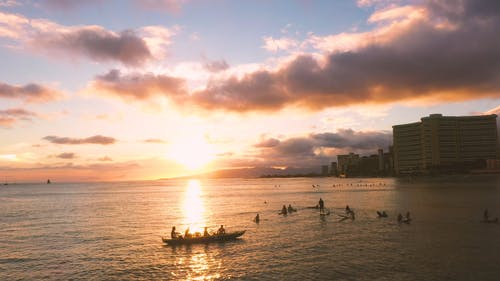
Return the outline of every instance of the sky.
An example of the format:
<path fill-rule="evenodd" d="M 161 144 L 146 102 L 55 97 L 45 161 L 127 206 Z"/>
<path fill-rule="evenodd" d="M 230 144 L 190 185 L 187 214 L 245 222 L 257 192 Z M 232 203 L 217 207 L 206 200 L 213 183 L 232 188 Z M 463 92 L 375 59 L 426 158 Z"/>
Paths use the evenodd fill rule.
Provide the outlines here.
<path fill-rule="evenodd" d="M 392 144 L 392 125 L 419 121 L 421 117 L 436 113 L 450 116 L 500 113 L 500 2 L 493 0 L 346 0 L 330 1 L 294 0 L 273 1 L 195 0 L 0 0 L 0 181 L 15 182 L 72 181 L 102 181 L 156 179 L 183 176 L 222 169 L 261 167 L 288 168 L 310 168 L 336 161 L 336 155 L 351 152 L 369 155 Z"/>

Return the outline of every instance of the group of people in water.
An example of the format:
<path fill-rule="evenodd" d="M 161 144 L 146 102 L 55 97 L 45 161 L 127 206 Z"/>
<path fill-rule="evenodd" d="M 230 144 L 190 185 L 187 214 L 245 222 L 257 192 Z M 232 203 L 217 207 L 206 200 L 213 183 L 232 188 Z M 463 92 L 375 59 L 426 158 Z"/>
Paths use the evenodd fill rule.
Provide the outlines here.
<path fill-rule="evenodd" d="M 400 213 L 398 214 L 397 219 L 398 223 L 409 223 L 411 220 L 410 213 L 411 212 L 407 211 L 406 216 L 404 216 Z M 385 210 L 381 211 L 377 211 L 378 218 L 387 218 L 388 216 L 388 215 Z"/>
<path fill-rule="evenodd" d="M 291 205 L 290 203 L 287 208 L 286 205 L 283 205 L 281 210 L 279 214 L 282 215 L 286 215 L 293 212 L 297 212 L 297 209 L 293 208 Z"/>
<path fill-rule="evenodd" d="M 410 223 L 411 219 L 409 210 L 408 212 L 407 210 L 406 216 L 402 217 L 404 216 L 400 213 L 398 214 L 397 219 L 398 223 Z"/>
<path fill-rule="evenodd" d="M 207 227 L 204 227 L 204 230 L 203 235 L 199 232 L 195 232 L 194 234 L 190 233 L 190 228 L 188 227 L 185 232 L 183 237 L 179 232 L 176 231 L 176 227 L 174 226 L 172 227 L 171 234 L 171 238 L 174 239 L 185 239 L 201 237 L 208 237 L 214 235 L 224 235 L 226 232 L 223 225 L 222 224 L 215 234 L 214 233 L 210 234 Z"/>
<path fill-rule="evenodd" d="M 306 207 L 309 208 L 319 209 L 321 215 L 326 215 L 330 214 L 329 210 L 325 208 L 325 204 L 322 198 L 320 198 L 317 205 L 313 207 Z M 349 218 L 353 220 L 355 219 L 355 212 L 346 204 L 345 211 L 345 215 L 340 214 L 338 215 L 342 217 L 341 221 Z M 408 210 L 404 216 L 400 212 L 397 217 L 397 223 L 405 223 L 409 224 L 412 219 Z M 494 223 L 499 221 L 498 217 L 490 218 L 488 209 L 484 209 L 483 218 L 482 222 Z M 297 209 L 293 208 L 290 203 L 287 208 L 287 206 L 283 204 L 281 211 L 278 213 L 281 215 L 286 215 L 293 212 L 297 212 Z M 378 218 L 386 218 L 389 216 L 385 210 L 380 211 L 376 211 Z M 258 213 L 254 219 L 254 222 L 259 223 L 260 221 L 260 216 Z"/>

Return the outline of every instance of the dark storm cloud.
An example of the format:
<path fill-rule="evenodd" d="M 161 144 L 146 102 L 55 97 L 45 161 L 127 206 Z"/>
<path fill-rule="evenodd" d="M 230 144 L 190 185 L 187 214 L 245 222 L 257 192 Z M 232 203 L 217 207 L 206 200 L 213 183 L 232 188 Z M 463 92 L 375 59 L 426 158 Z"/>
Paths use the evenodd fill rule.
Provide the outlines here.
<path fill-rule="evenodd" d="M 38 48 L 42 48 L 51 52 L 63 51 L 65 54 L 76 55 L 84 55 L 96 61 L 118 61 L 126 65 L 134 66 L 138 66 L 144 63 L 153 57 L 145 41 L 137 35 L 134 31 L 128 30 L 117 33 L 110 31 L 98 26 L 84 26 L 67 29 L 56 29 L 53 31 L 45 31 L 34 37 L 31 44 Z"/>
<path fill-rule="evenodd" d="M 61 95 L 59 92 L 39 84 L 31 83 L 22 86 L 12 85 L 0 82 L 0 98 L 16 99 L 20 99 L 24 100 L 28 102 L 44 102 L 54 100 Z"/>
<path fill-rule="evenodd" d="M 116 139 L 109 137 L 98 135 L 96 135 L 91 137 L 78 139 L 78 138 L 59 137 L 55 136 L 47 136 L 42 139 L 46 140 L 52 143 L 59 144 L 67 144 L 71 145 L 82 144 L 96 144 L 105 145 L 114 144 L 116 141 Z"/>

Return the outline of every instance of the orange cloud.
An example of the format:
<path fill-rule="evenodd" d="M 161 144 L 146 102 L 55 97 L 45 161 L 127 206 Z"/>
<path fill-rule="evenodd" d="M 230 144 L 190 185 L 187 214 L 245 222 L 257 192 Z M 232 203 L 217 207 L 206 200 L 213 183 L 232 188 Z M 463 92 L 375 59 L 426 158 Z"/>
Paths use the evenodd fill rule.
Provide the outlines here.
<path fill-rule="evenodd" d="M 379 24 L 374 30 L 362 33 L 345 34 L 329 37 L 323 41 L 318 37 L 310 37 L 308 43 L 320 48 L 331 47 L 329 52 L 320 58 L 317 54 L 298 54 L 275 70 L 262 69 L 237 76 L 220 76 L 211 78 L 204 88 L 188 92 L 185 79 L 160 74 L 142 73 L 123 75 L 117 69 L 98 77 L 91 83 L 95 90 L 122 97 L 141 100 L 160 95 L 169 98 L 171 102 L 182 107 L 196 107 L 206 110 L 219 110 L 237 112 L 262 111 L 277 111 L 289 106 L 313 110 L 357 104 L 364 104 L 425 101 L 440 102 L 468 100 L 482 98 L 498 98 L 500 94 L 500 65 L 491 62 L 500 60 L 500 42 L 498 38 L 500 22 L 500 4 L 468 0 L 460 2 L 458 6 L 432 0 L 421 6 L 393 6 L 375 12 L 370 20 Z M 340 44 L 334 44 L 339 39 Z"/>
<path fill-rule="evenodd" d="M 66 159 L 72 159 L 76 158 L 76 154 L 74 153 L 62 153 L 58 155 L 56 155 L 57 158 Z"/>
<path fill-rule="evenodd" d="M 164 140 L 160 139 L 147 139 L 143 141 L 146 143 L 152 143 L 163 144 L 168 143 Z"/>
<path fill-rule="evenodd" d="M 71 145 L 84 144 L 96 144 L 105 145 L 114 144 L 116 141 L 116 139 L 109 137 L 99 135 L 95 135 L 95 136 L 80 139 L 76 138 L 61 137 L 53 136 L 47 136 L 42 139 L 46 140 L 52 143 L 59 144 L 67 144 Z"/>
<path fill-rule="evenodd" d="M 183 79 L 173 77 L 166 75 L 156 75 L 151 73 L 141 74 L 132 74 L 122 75 L 119 70 L 113 69 L 106 74 L 97 76 L 95 80 L 91 82 L 90 89 L 101 92 L 103 92 L 126 99 L 144 100 L 156 95 L 167 96 L 172 98 L 181 97 L 187 93 L 185 82 Z"/>
<path fill-rule="evenodd" d="M 13 126 L 15 122 L 22 121 L 31 121 L 33 117 L 37 117 L 37 114 L 33 112 L 18 108 L 11 108 L 13 109 L 0 110 L 0 127 L 9 128 Z"/>
<path fill-rule="evenodd" d="M 290 105 L 313 110 L 353 104 L 372 103 L 389 103 L 400 101 L 431 100 L 435 102 L 467 100 L 481 98 L 498 98 L 500 94 L 500 65 L 490 62 L 500 60 L 500 42 L 497 35 L 500 31 L 500 4 L 470 0 L 460 2 L 460 5 L 445 5 L 438 1 L 431 1 L 425 6 L 394 7 L 376 12 L 370 20 L 384 24 L 371 32 L 331 38 L 332 42 L 339 39 L 344 43 L 336 46 L 330 53 L 319 59 L 313 55 L 302 54 L 275 70 L 261 70 L 248 73 L 241 78 L 233 77 L 210 82 L 205 89 L 191 93 L 190 102 L 208 110 L 225 110 L 238 112 L 279 110 Z"/>
<path fill-rule="evenodd" d="M 39 84 L 33 83 L 28 84 L 21 86 L 15 85 L 11 85 L 4 83 L 0 82 L 0 98 L 16 99 L 20 99 L 24 100 L 28 102 L 45 102 L 57 99 L 63 95 L 58 91 L 50 88 Z"/>

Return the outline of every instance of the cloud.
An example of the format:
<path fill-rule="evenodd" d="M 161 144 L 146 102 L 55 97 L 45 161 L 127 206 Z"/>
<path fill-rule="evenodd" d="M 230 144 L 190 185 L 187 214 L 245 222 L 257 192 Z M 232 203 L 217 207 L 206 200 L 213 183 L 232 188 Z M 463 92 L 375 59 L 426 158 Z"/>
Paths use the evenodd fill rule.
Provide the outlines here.
<path fill-rule="evenodd" d="M 102 162 L 109 161 L 113 161 L 112 158 L 108 157 L 109 156 L 105 156 L 97 159 L 100 161 L 104 161 Z"/>
<path fill-rule="evenodd" d="M 218 72 L 223 71 L 229 68 L 229 64 L 224 60 L 217 60 L 213 61 L 206 61 L 203 65 L 204 68 L 210 72 Z"/>
<path fill-rule="evenodd" d="M 297 41 L 295 39 L 284 37 L 278 39 L 268 36 L 264 37 L 263 36 L 264 43 L 265 44 L 261 47 L 269 51 L 274 52 L 283 51 L 287 51 L 296 47 L 299 45 Z"/>
<path fill-rule="evenodd" d="M 264 139 L 258 143 L 253 146 L 257 147 L 274 147 L 280 144 L 280 141 L 278 139 L 272 138 L 267 138 L 269 139 Z"/>
<path fill-rule="evenodd" d="M 489 114 L 495 114 L 497 115 L 496 122 L 497 120 L 497 128 L 498 132 L 497 132 L 499 137 L 498 141 L 500 142 L 500 118 L 498 116 L 500 116 L 500 105 L 492 109 L 480 114 L 480 115 L 484 114 L 488 115 Z"/>
<path fill-rule="evenodd" d="M 31 121 L 33 117 L 37 117 L 38 115 L 36 113 L 19 108 L 11 108 L 13 109 L 0 110 L 0 127 L 9 128 L 11 128 L 16 122 L 21 121 Z"/>
<path fill-rule="evenodd" d="M 262 140 L 254 146 L 259 148 L 257 156 L 255 155 L 256 162 L 260 162 L 260 165 L 271 166 L 296 167 L 312 167 L 322 165 L 337 160 L 337 155 L 352 152 L 359 153 L 363 155 L 370 154 L 376 154 L 378 148 L 386 149 L 392 142 L 392 132 L 384 131 L 354 131 L 351 129 L 341 129 L 334 133 L 326 133 L 312 134 L 302 137 L 295 137 L 279 140 L 272 138 Z"/>
<path fill-rule="evenodd" d="M 61 10 L 70 10 L 76 8 L 80 6 L 98 3 L 104 2 L 101 0 L 87 0 L 83 1 L 79 0 L 43 0 L 42 2 L 48 6 L 50 8 Z"/>
<path fill-rule="evenodd" d="M 11 38 L 21 46 L 33 51 L 50 55 L 58 58 L 62 56 L 72 58 L 85 57 L 97 62 L 117 61 L 127 66 L 140 66 L 151 60 L 162 58 L 165 53 L 166 47 L 171 43 L 170 39 L 176 32 L 177 28 L 170 29 L 158 26 L 148 26 L 133 30 L 126 30 L 119 32 L 112 31 L 96 25 L 76 26 L 64 26 L 45 19 L 30 19 L 18 14 L 5 13 L 0 11 L 0 37 Z M 69 5 L 74 1 L 55 1 Z"/>
<path fill-rule="evenodd" d="M 180 11 L 183 4 L 188 0 L 132 0 L 136 5 L 142 8 L 155 11 L 166 11 L 172 13 L 176 13 Z M 53 9 L 62 10 L 70 10 L 84 5 L 99 4 L 106 1 L 100 0 L 87 0 L 83 1 L 79 0 L 43 0 L 42 2 L 48 7 Z M 15 2 L 12 0 L 7 0 L 6 3 Z"/>
<path fill-rule="evenodd" d="M 81 144 L 98 144 L 105 145 L 114 144 L 116 141 L 116 139 L 109 137 L 98 135 L 96 135 L 91 137 L 79 139 L 75 138 L 62 137 L 52 136 L 47 136 L 42 139 L 46 140 L 52 143 L 59 144 L 68 144 L 72 145 Z"/>
<path fill-rule="evenodd" d="M 143 141 L 146 143 L 152 143 L 163 144 L 168 143 L 164 140 L 160 139 L 147 139 Z"/>
<path fill-rule="evenodd" d="M 0 116 L 0 127 L 7 128 L 11 128 L 13 125 L 17 120 L 14 118 L 6 116 Z"/>
<path fill-rule="evenodd" d="M 0 7 L 12 7 L 19 6 L 22 4 L 18 1 L 14 0 L 0 0 Z"/>
<path fill-rule="evenodd" d="M 407 102 L 418 100 L 437 102 L 457 101 L 499 96 L 500 86 L 500 64 L 490 62 L 500 60 L 500 42 L 499 38 L 500 14 L 499 2 L 477 1 L 431 1 L 425 6 L 392 7 L 375 13 L 371 21 L 379 23 L 372 32 L 344 34 L 345 42 L 353 41 L 319 59 L 314 54 L 301 54 L 276 70 L 260 70 L 248 73 L 241 78 L 232 77 L 208 83 L 205 89 L 193 93 L 190 98 L 193 103 L 210 110 L 217 109 L 240 112 L 249 111 L 274 111 L 289 106 L 296 106 L 312 110 L 356 104 Z"/>
<path fill-rule="evenodd" d="M 106 93 L 113 96 L 118 96 L 127 100 L 131 99 L 140 100 L 144 100 L 156 95 L 163 96 L 168 96 L 172 98 L 178 96 L 181 98 L 186 92 L 185 80 L 165 75 L 158 75 L 150 73 L 139 73 L 122 75 L 120 71 L 116 69 L 112 69 L 106 74 L 98 76 L 89 84 L 89 92 L 93 90 L 102 93 Z"/>
<path fill-rule="evenodd" d="M 390 4 L 394 4 L 402 1 L 400 0 L 357 0 L 357 5 L 360 7 L 380 6 L 386 6 Z"/>
<path fill-rule="evenodd" d="M 376 149 L 382 147 L 388 147 L 392 142 L 392 132 L 382 131 L 375 132 L 367 131 L 356 132 L 351 129 L 340 129 L 335 133 L 324 133 L 311 135 L 311 138 L 315 140 L 321 147 L 325 147 L 345 149 L 346 148 L 356 150 L 367 150 Z"/>
<path fill-rule="evenodd" d="M 0 111 L 0 115 L 7 116 L 12 116 L 20 118 L 24 120 L 30 120 L 31 117 L 37 116 L 37 114 L 33 112 L 25 110 L 26 109 L 16 108 L 11 108 L 13 109 L 1 110 Z"/>
<path fill-rule="evenodd" d="M 75 159 L 76 157 L 77 156 L 73 153 L 62 153 L 58 155 L 56 155 L 57 158 L 66 159 Z"/>
<path fill-rule="evenodd" d="M 181 9 L 182 5 L 188 0 L 135 0 L 136 4 L 146 9 L 157 11 L 159 10 L 162 11 L 166 11 L 172 13 L 178 13 Z"/>
<path fill-rule="evenodd" d="M 90 89 L 127 99 L 143 100 L 158 96 L 167 97 L 170 102 L 181 107 L 195 107 L 209 111 L 217 110 L 241 113 L 255 111 L 277 111 L 287 107 L 294 107 L 309 110 L 321 110 L 326 108 L 359 105 L 391 104 L 397 102 L 420 102 L 437 103 L 499 97 L 500 87 L 500 64 L 491 62 L 500 61 L 500 40 L 498 36 L 500 23 L 500 9 L 495 2 L 465 0 L 460 2 L 450 1 L 427 1 L 425 5 L 400 6 L 391 5 L 375 10 L 369 20 L 374 26 L 373 30 L 359 33 L 344 33 L 322 37 L 311 34 L 302 45 L 307 45 L 324 54 L 302 52 L 288 56 L 273 68 L 262 66 L 242 73 L 231 69 L 220 75 L 209 76 L 206 84 L 191 91 L 187 88 L 187 79 L 162 74 L 146 73 L 123 74 L 115 69 L 104 75 L 98 76 L 90 84 Z M 273 49 L 287 48 L 293 44 L 280 45 Z M 268 42 L 277 41 L 269 36 Z"/>
<path fill-rule="evenodd" d="M 110 31 L 98 26 L 86 26 L 73 28 L 63 31 L 61 30 L 53 32 L 47 31 L 36 35 L 30 43 L 37 48 L 41 47 L 50 52 L 54 52 L 61 51 L 65 54 L 72 56 L 77 55 L 82 55 L 96 61 L 118 61 L 126 65 L 133 66 L 138 66 L 153 58 L 151 53 L 145 41 L 141 38 L 133 30 L 126 30 L 119 33 Z"/>
<path fill-rule="evenodd" d="M 500 115 L 500 105 L 498 106 L 497 106 L 494 108 L 485 112 L 484 114 L 495 114 Z"/>
<path fill-rule="evenodd" d="M 0 98 L 15 99 L 19 99 L 23 100 L 27 102 L 45 102 L 57 99 L 63 95 L 58 91 L 50 88 L 39 84 L 34 83 L 30 83 L 25 85 L 12 85 L 0 82 Z"/>

